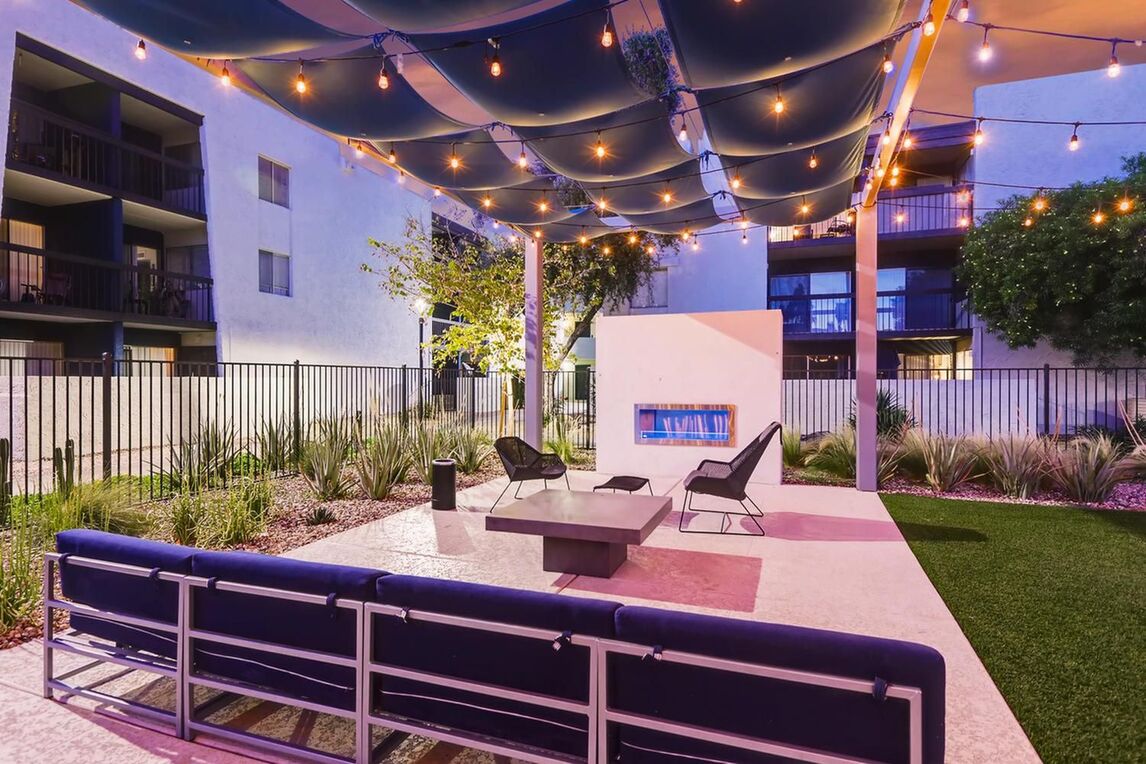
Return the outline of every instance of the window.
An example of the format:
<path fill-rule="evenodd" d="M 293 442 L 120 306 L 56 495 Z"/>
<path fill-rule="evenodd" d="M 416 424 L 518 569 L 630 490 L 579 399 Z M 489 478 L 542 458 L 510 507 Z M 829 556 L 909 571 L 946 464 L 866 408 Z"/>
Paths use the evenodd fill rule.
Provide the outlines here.
<path fill-rule="evenodd" d="M 266 293 L 287 296 L 291 295 L 290 280 L 290 256 L 261 249 L 259 255 L 259 291 Z"/>
<path fill-rule="evenodd" d="M 126 362 L 126 376 L 172 376 L 175 357 L 175 347 L 158 346 L 124 345 L 124 358 Z"/>
<path fill-rule="evenodd" d="M 289 191 L 290 187 L 289 174 L 289 168 L 264 157 L 259 157 L 259 198 L 284 207 L 290 208 Z"/>
<path fill-rule="evenodd" d="M 43 286 L 43 258 L 39 255 L 20 249 L 1 246 L 7 244 L 39 250 L 44 248 L 45 229 L 42 225 L 0 217 L 0 300 L 33 302 L 36 294 Z"/>
<path fill-rule="evenodd" d="M 782 310 L 784 318 L 784 331 L 795 333 L 844 333 L 852 331 L 852 273 L 844 271 L 779 276 L 771 277 L 769 308 Z"/>
<path fill-rule="evenodd" d="M 58 364 L 53 359 L 63 359 L 63 344 L 58 342 L 6 339 L 0 338 L 0 376 L 50 376 L 57 372 Z"/>
<path fill-rule="evenodd" d="M 630 306 L 635 309 L 648 308 L 662 308 L 668 306 L 668 268 L 657 268 L 650 275 L 650 279 L 631 297 Z"/>

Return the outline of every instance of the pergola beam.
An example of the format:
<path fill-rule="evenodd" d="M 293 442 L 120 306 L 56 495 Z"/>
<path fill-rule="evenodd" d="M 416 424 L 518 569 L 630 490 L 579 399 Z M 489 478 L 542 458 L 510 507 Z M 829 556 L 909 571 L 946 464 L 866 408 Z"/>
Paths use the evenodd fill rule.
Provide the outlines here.
<path fill-rule="evenodd" d="M 856 485 L 860 491 L 875 491 L 878 487 L 878 447 L 876 410 L 878 350 L 877 318 L 878 230 L 877 198 L 882 186 L 880 173 L 872 172 L 869 185 L 865 185 L 857 215 L 855 283 L 856 314 L 856 434 L 857 458 Z M 921 5 L 918 27 L 913 31 L 906 56 L 890 100 L 891 117 L 887 128 L 888 140 L 878 144 L 873 167 L 889 169 L 928 65 L 943 28 L 959 0 L 935 0 Z M 923 26 L 929 13 L 936 27 L 932 35 L 923 35 Z"/>

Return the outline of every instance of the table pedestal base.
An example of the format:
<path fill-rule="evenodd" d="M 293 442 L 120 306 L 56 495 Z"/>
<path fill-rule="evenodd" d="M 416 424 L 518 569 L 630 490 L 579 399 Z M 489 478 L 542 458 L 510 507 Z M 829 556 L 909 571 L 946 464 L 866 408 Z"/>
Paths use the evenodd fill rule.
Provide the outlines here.
<path fill-rule="evenodd" d="M 627 544 L 580 540 L 552 537 L 543 537 L 543 570 L 551 572 L 559 572 L 600 577 L 610 577 L 627 558 Z"/>

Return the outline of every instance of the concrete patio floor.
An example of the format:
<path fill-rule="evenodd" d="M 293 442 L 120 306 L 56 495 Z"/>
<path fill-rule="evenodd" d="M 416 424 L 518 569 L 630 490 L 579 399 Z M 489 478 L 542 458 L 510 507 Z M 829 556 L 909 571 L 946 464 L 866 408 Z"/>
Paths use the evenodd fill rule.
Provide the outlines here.
<path fill-rule="evenodd" d="M 947 662 L 947 762 L 1035 762 L 1039 759 L 997 688 L 876 495 L 831 487 L 754 485 L 750 492 L 765 511 L 766 538 L 678 533 L 676 509 L 641 547 L 630 547 L 629 559 L 610 580 L 543 572 L 540 537 L 484 531 L 485 512 L 506 483 L 499 479 L 459 493 L 459 512 L 435 512 L 425 504 L 286 553 L 285 557 L 377 567 L 390 571 L 586 596 L 734 617 L 779 622 L 917 641 L 938 648 Z M 0 653 L 0 761 L 233 762 L 245 759 L 219 750 L 186 743 L 98 715 L 73 705 L 51 704 L 39 698 L 39 645 L 33 644 Z M 653 479 L 655 493 L 672 495 L 675 508 L 684 500 L 680 482 Z M 573 488 L 586 490 L 605 478 L 594 472 L 569 473 Z M 720 516 L 686 516 L 688 526 L 716 529 Z M 540 487 L 522 488 L 522 497 Z M 39 750 L 43 759 L 26 757 Z M 427 755 L 442 762 L 439 751 Z"/>

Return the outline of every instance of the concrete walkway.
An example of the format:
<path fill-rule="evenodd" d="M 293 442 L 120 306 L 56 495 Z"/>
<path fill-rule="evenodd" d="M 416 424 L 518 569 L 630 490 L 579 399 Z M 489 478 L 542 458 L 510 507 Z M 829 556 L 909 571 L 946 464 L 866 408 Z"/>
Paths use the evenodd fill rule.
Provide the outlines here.
<path fill-rule="evenodd" d="M 391 572 L 440 577 L 574 595 L 606 597 L 624 602 L 912 640 L 936 647 L 947 661 L 947 762 L 1035 762 L 1039 759 L 998 690 L 876 495 L 842 488 L 756 485 L 751 492 L 765 512 L 766 538 L 683 534 L 676 531 L 680 516 L 675 510 L 641 547 L 631 548 L 629 559 L 610 580 L 542 572 L 540 538 L 484 531 L 484 513 L 505 484 L 499 479 L 459 494 L 459 512 L 435 512 L 423 505 L 302 547 L 285 557 L 377 567 Z M 145 730 L 71 704 L 50 703 L 39 698 L 39 645 L 33 644 L 0 653 L 0 763 L 38 761 L 65 762 L 236 762 L 248 759 Z M 671 495 L 677 508 L 684 497 L 681 485 L 654 479 L 654 491 Z M 572 488 L 584 490 L 605 479 L 601 475 L 571 472 Z M 720 516 L 689 516 L 689 525 L 716 529 Z"/>

